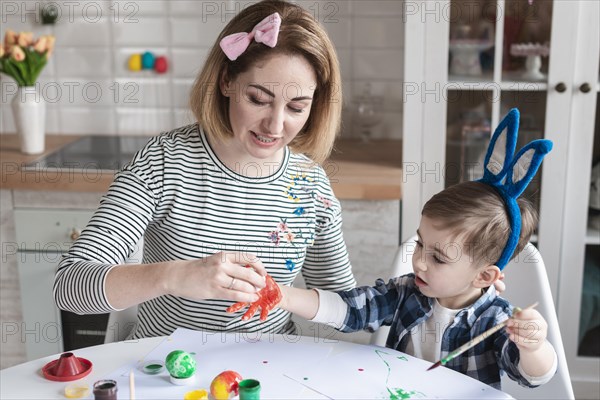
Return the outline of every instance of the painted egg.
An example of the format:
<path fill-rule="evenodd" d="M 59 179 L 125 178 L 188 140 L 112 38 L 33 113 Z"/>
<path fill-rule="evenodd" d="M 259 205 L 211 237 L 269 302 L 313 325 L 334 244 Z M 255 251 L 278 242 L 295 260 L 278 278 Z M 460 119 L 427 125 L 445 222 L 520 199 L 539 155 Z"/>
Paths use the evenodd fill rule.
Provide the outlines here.
<path fill-rule="evenodd" d="M 184 400 L 208 400 L 208 393 L 205 389 L 201 389 L 199 390 L 195 390 L 187 392 L 184 395 Z"/>
<path fill-rule="evenodd" d="M 155 56 L 150 52 L 144 52 L 142 56 L 142 68 L 145 69 L 152 69 L 154 68 L 155 60 Z"/>
<path fill-rule="evenodd" d="M 157 73 L 164 73 L 167 71 L 168 67 L 167 59 L 163 56 L 160 56 L 156 58 L 154 68 Z"/>
<path fill-rule="evenodd" d="M 170 375 L 175 378 L 182 379 L 189 378 L 195 374 L 196 368 L 196 362 L 191 354 L 181 350 L 175 350 L 168 354 L 165 361 L 166 367 Z"/>
<path fill-rule="evenodd" d="M 129 57 L 128 62 L 128 67 L 130 71 L 140 71 L 142 67 L 142 62 L 141 55 L 139 54 L 134 54 Z"/>
<path fill-rule="evenodd" d="M 217 400 L 225 400 L 229 399 L 230 395 L 237 395 L 239 388 L 239 383 L 242 379 L 241 375 L 234 371 L 228 370 L 222 372 L 214 378 L 212 382 L 210 387 L 210 391 L 213 397 Z"/>

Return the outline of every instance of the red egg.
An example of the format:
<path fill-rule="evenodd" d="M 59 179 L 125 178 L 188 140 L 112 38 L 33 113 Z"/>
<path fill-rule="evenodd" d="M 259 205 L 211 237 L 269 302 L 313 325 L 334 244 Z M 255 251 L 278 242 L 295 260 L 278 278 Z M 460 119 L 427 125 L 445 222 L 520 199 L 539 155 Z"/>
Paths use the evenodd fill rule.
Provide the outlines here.
<path fill-rule="evenodd" d="M 154 68 L 157 73 L 164 73 L 168 70 L 168 65 L 166 57 L 162 56 L 160 56 L 155 58 Z"/>
<path fill-rule="evenodd" d="M 217 375 L 213 380 L 210 387 L 210 391 L 213 397 L 217 400 L 227 400 L 232 395 L 238 395 L 239 386 L 239 382 L 242 380 L 242 376 L 238 373 L 234 371 L 230 370 L 226 370 Z"/>

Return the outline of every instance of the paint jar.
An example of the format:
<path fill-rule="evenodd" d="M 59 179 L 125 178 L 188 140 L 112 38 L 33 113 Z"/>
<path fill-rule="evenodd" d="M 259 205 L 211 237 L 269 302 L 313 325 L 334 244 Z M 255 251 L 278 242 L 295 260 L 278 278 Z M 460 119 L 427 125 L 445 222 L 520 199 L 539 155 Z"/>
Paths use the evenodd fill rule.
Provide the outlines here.
<path fill-rule="evenodd" d="M 254 379 L 245 379 L 240 381 L 238 386 L 239 390 L 239 400 L 260 400 L 260 393 L 261 387 L 259 381 Z"/>
<path fill-rule="evenodd" d="M 113 380 L 101 380 L 94 383 L 93 389 L 94 399 L 97 400 L 117 400 L 117 382 Z"/>

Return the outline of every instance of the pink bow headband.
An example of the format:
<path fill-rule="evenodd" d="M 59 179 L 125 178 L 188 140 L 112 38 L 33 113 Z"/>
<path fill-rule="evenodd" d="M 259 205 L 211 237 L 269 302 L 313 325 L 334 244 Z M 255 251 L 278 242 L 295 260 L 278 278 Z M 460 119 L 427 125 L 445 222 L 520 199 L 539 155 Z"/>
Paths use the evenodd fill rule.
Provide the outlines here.
<path fill-rule="evenodd" d="M 255 26 L 250 33 L 242 32 L 232 34 L 225 37 L 220 41 L 220 46 L 228 58 L 232 61 L 236 60 L 247 48 L 253 39 L 258 43 L 262 43 L 272 48 L 277 44 L 278 37 L 281 21 L 280 15 L 277 13 L 273 13 L 265 18 Z"/>

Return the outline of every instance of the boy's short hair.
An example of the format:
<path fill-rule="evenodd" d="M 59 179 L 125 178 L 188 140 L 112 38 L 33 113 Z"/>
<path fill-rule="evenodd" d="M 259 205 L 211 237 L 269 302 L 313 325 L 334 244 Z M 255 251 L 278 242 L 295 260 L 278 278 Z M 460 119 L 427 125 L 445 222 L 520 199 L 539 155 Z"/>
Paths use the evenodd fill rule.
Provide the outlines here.
<path fill-rule="evenodd" d="M 455 239 L 460 239 L 467 248 L 462 250 L 463 255 L 467 254 L 477 266 L 486 265 L 495 265 L 501 255 L 510 234 L 510 223 L 505 203 L 495 188 L 487 184 L 479 182 L 464 182 L 449 187 L 433 196 L 425 205 L 422 211 L 422 215 L 432 219 L 436 227 L 442 229 L 451 229 L 455 234 Z M 521 214 L 522 225 L 519 241 L 511 260 L 519 254 L 528 242 L 537 225 L 537 213 L 530 202 L 522 197 L 517 199 Z"/>

